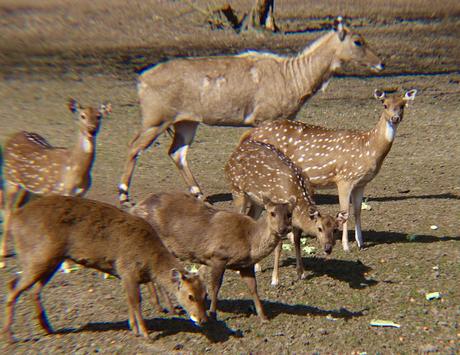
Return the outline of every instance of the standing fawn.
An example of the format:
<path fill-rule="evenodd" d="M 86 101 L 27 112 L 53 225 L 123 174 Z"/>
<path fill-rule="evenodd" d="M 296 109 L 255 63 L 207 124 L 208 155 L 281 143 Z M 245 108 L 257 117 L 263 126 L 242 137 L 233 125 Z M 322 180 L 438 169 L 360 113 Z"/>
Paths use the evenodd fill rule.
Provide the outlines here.
<path fill-rule="evenodd" d="M 28 193 L 44 195 L 50 194 L 75 195 L 82 195 L 89 189 L 91 182 L 91 170 L 95 156 L 95 147 L 96 137 L 100 127 L 101 118 L 111 111 L 111 105 L 102 105 L 98 110 L 91 107 L 83 108 L 73 98 L 69 102 L 69 108 L 78 120 L 79 131 L 76 145 L 72 148 L 54 147 L 44 138 L 40 134 L 21 131 L 8 138 L 4 148 L 4 155 L 5 203 L 3 236 L 0 253 L 3 258 L 7 255 L 7 233 L 9 226 L 9 221 L 12 211 L 22 203 Z"/>
<path fill-rule="evenodd" d="M 138 79 L 138 91 L 142 116 L 142 126 L 130 143 L 124 169 L 118 186 L 120 203 L 124 204 L 129 202 L 129 189 L 136 162 L 141 152 L 149 148 L 161 134 L 170 128 L 174 133 L 168 153 L 192 193 L 199 196 L 202 192 L 188 165 L 187 153 L 200 123 L 217 126 L 256 126 L 262 122 L 285 118 L 293 119 L 306 101 L 322 87 L 345 62 L 358 63 L 378 71 L 383 70 L 383 64 L 376 54 L 370 49 L 363 37 L 346 27 L 340 17 L 335 20 L 333 28 L 315 41 L 296 56 L 280 56 L 272 53 L 256 52 L 248 52 L 233 56 L 218 56 L 195 58 L 180 58 L 161 63 L 143 72 Z"/>
<path fill-rule="evenodd" d="M 14 238 L 19 261 L 22 269 L 20 276 L 11 281 L 5 309 L 4 331 L 10 341 L 14 341 L 11 329 L 14 316 L 14 307 L 19 295 L 34 286 L 33 297 L 40 326 L 48 333 L 52 333 L 52 329 L 47 319 L 40 297 L 41 291 L 51 278 L 64 260 L 69 259 L 76 263 L 119 277 L 126 292 L 129 312 L 129 325 L 133 332 L 148 337 L 147 329 L 141 313 L 141 298 L 139 284 L 155 282 L 162 286 L 167 292 L 175 296 L 194 322 L 201 324 L 207 320 L 205 302 L 205 287 L 197 275 L 193 275 L 186 271 L 181 264 L 166 248 L 153 228 L 143 219 L 122 211 L 111 205 L 78 197 L 72 197 L 53 195 L 40 198 L 29 203 L 12 214 L 10 230 Z"/>
<path fill-rule="evenodd" d="M 199 200 L 192 195 L 181 193 L 153 194 L 132 208 L 131 212 L 146 219 L 158 233 L 168 249 L 179 259 L 211 267 L 211 283 L 210 287 L 211 303 L 211 315 L 215 316 L 217 305 L 217 296 L 221 286 L 225 269 L 239 270 L 241 276 L 246 283 L 253 298 L 257 312 L 262 321 L 267 320 L 263 307 L 258 295 L 254 268 L 254 264 L 269 255 L 278 244 L 282 236 L 286 233 L 291 222 L 289 218 L 290 209 L 295 202 L 295 198 L 288 199 L 288 203 L 276 204 L 264 198 L 263 202 L 267 211 L 267 217 L 254 222 L 251 217 L 237 213 L 218 209 Z"/>
<path fill-rule="evenodd" d="M 262 211 L 262 197 L 266 196 L 273 202 L 286 203 L 291 195 L 296 197 L 296 204 L 292 213 L 292 220 L 296 258 L 296 270 L 299 278 L 305 278 L 305 271 L 301 257 L 300 242 L 301 232 L 317 237 L 325 253 L 330 254 L 335 243 L 334 231 L 347 219 L 347 213 L 339 213 L 336 218 L 329 215 L 320 214 L 312 197 L 312 191 L 308 177 L 302 175 L 302 171 L 283 153 L 270 144 L 242 138 L 243 140 L 232 154 L 225 168 L 226 176 L 232 187 L 232 193 L 235 204 L 240 213 L 245 213 L 249 205 L 249 216 L 258 219 Z M 276 248 L 274 266 L 271 285 L 278 285 L 279 281 L 278 272 L 281 249 L 281 241 Z"/>
<path fill-rule="evenodd" d="M 252 130 L 249 136 L 254 140 L 272 144 L 290 158 L 309 178 L 314 188 L 326 188 L 336 185 L 338 189 L 340 207 L 341 211 L 349 211 L 350 199 L 353 205 L 355 220 L 355 238 L 360 249 L 364 247 L 361 229 L 361 205 L 365 186 L 377 175 L 386 156 L 390 150 L 399 124 L 402 120 L 405 106 L 415 98 L 417 90 L 410 90 L 402 96 L 396 95 L 387 96 L 384 92 L 376 90 L 373 95 L 383 103 L 384 110 L 375 128 L 366 132 L 347 130 L 338 130 L 308 125 L 304 123 L 282 120 L 266 123 Z M 342 244 L 345 251 L 349 251 L 347 221 L 343 226 Z"/>

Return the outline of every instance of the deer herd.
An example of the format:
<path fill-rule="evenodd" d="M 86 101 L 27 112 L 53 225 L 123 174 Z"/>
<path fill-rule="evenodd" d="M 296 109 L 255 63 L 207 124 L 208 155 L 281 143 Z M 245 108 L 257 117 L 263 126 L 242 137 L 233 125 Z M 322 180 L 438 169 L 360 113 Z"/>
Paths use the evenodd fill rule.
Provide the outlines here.
<path fill-rule="evenodd" d="M 378 72 L 384 68 L 381 60 L 371 50 L 362 36 L 352 31 L 339 17 L 335 20 L 333 28 L 297 55 L 290 57 L 261 52 L 249 52 L 232 56 L 174 59 L 144 71 L 138 81 L 142 126 L 130 143 L 126 161 L 118 188 L 120 208 L 101 202 L 80 197 L 90 189 L 97 134 L 102 121 L 111 111 L 110 103 L 85 109 L 72 99 L 68 106 L 78 122 L 77 142 L 73 148 L 55 147 L 39 134 L 25 131 L 14 134 L 6 141 L 3 150 L 3 171 L 4 217 L 0 267 L 5 267 L 9 250 L 14 249 L 22 271 L 10 283 L 5 305 L 4 334 L 10 342 L 15 341 L 12 331 L 15 303 L 20 295 L 31 287 L 38 321 L 46 333 L 53 332 L 40 299 L 42 289 L 66 260 L 110 274 L 120 279 L 127 297 L 129 326 L 134 333 L 148 338 L 148 330 L 141 313 L 140 284 L 148 284 L 155 302 L 159 305 L 159 294 L 172 308 L 171 295 L 195 323 L 201 326 L 216 316 L 218 294 L 226 269 L 237 270 L 251 293 L 257 314 L 263 322 L 268 320 L 257 291 L 255 265 L 275 250 L 272 285 L 279 285 L 279 263 L 282 239 L 290 235 L 294 243 L 298 278 L 303 280 L 306 275 L 301 255 L 301 235 L 306 234 L 317 238 L 323 252 L 330 255 L 335 244 L 335 230 L 342 228 L 342 248 L 349 252 L 348 221 L 352 204 L 357 247 L 365 247 L 361 227 L 361 206 L 365 187 L 378 173 L 391 147 L 406 104 L 415 98 L 416 89 L 399 96 L 376 90 L 373 96 L 383 104 L 383 111 L 374 129 L 364 132 L 320 127 L 293 120 L 304 103 L 322 87 L 344 63 L 362 64 Z M 236 211 L 220 209 L 207 202 L 187 162 L 187 153 L 199 123 L 218 126 L 250 126 L 229 158 L 225 170 Z M 137 158 L 165 131 L 173 133 L 169 154 L 188 186 L 189 193 L 155 192 L 137 204 L 130 202 L 129 190 Z M 337 186 L 340 208 L 333 216 L 321 211 L 314 199 L 314 190 Z M 201 275 L 186 270 L 183 262 L 201 264 L 209 270 L 209 284 L 207 288 Z M 210 309 L 207 315 L 206 289 L 210 296 Z M 38 197 L 28 202 L 28 194 Z"/>

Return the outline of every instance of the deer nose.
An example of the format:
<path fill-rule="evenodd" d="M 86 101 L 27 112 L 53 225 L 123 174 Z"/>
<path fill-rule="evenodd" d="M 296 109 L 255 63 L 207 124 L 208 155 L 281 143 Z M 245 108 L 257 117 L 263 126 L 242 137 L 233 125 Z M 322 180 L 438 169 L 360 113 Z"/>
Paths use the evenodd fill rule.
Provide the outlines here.
<path fill-rule="evenodd" d="M 324 252 L 328 255 L 331 254 L 333 248 L 332 244 L 326 244 L 324 248 Z"/>

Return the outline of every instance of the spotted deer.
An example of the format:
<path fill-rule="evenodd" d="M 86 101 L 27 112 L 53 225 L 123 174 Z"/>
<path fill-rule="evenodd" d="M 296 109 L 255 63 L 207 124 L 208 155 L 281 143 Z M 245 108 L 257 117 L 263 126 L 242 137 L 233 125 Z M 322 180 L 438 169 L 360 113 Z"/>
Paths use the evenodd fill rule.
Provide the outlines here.
<path fill-rule="evenodd" d="M 14 341 L 11 329 L 14 317 L 15 302 L 24 291 L 33 288 L 33 297 L 38 320 L 42 328 L 48 333 L 53 333 L 40 298 L 43 287 L 49 282 L 64 260 L 68 259 L 74 262 L 112 275 L 120 279 L 127 296 L 129 316 L 129 325 L 133 332 L 148 338 L 148 331 L 141 312 L 140 284 L 156 282 L 169 294 L 174 296 L 187 312 L 191 320 L 198 324 L 202 324 L 207 321 L 205 301 L 205 288 L 199 277 L 186 271 L 180 262 L 166 248 L 158 236 L 157 232 L 143 219 L 132 215 L 108 204 L 79 197 L 52 195 L 37 199 L 16 210 L 11 217 L 10 231 L 14 239 L 17 253 L 22 272 L 10 282 L 5 308 L 5 318 L 3 330 L 10 342 Z"/>
<path fill-rule="evenodd" d="M 300 242 L 301 232 L 317 237 L 325 253 L 330 254 L 335 243 L 334 231 L 343 224 L 347 217 L 347 213 L 339 213 L 335 218 L 327 214 L 320 214 L 312 196 L 312 191 L 308 177 L 303 175 L 301 170 L 282 152 L 270 144 L 252 140 L 245 137 L 230 157 L 225 167 L 225 174 L 232 188 L 232 193 L 235 205 L 240 213 L 246 213 L 249 206 L 249 216 L 258 219 L 262 211 L 262 197 L 267 196 L 271 200 L 278 203 L 285 202 L 292 196 L 296 196 L 296 204 L 292 212 L 292 220 L 295 250 L 296 254 L 296 270 L 299 278 L 305 278 L 305 271 L 301 256 Z M 281 252 L 281 242 L 275 249 L 275 258 L 271 285 L 279 285 L 279 260 Z"/>
<path fill-rule="evenodd" d="M 89 189 L 91 182 L 91 170 L 95 157 L 95 147 L 96 137 L 100 127 L 101 118 L 111 112 L 111 104 L 104 104 L 98 109 L 90 107 L 84 108 L 79 105 L 76 100 L 72 99 L 69 102 L 69 109 L 77 119 L 79 129 L 76 145 L 72 148 L 55 147 L 39 134 L 22 131 L 11 136 L 6 142 L 3 153 L 4 163 L 4 187 L 5 193 L 4 228 L 1 250 L 1 256 L 5 257 L 7 253 L 7 233 L 9 226 L 9 219 L 11 212 L 21 204 L 28 193 L 43 195 L 51 194 L 74 195 L 82 195 Z"/>
<path fill-rule="evenodd" d="M 251 139 L 271 144 L 284 153 L 302 169 L 304 175 L 308 176 L 313 188 L 326 188 L 336 185 L 338 190 L 340 210 L 348 212 L 351 198 L 355 220 L 355 238 L 359 248 L 363 248 L 364 244 L 361 229 L 361 210 L 364 188 L 378 173 L 393 143 L 398 125 L 402 121 L 405 106 L 415 98 L 417 90 L 410 90 L 402 96 L 396 95 L 387 96 L 383 91 L 375 90 L 374 97 L 383 102 L 383 111 L 375 128 L 365 132 L 340 129 L 339 130 L 309 125 L 302 122 L 283 120 L 268 122 L 252 130 L 249 135 Z M 349 251 L 347 221 L 343 226 L 342 243 L 345 251 Z"/>
<path fill-rule="evenodd" d="M 270 254 L 278 244 L 282 236 L 287 233 L 291 223 L 289 215 L 295 201 L 295 197 L 288 199 L 287 203 L 273 203 L 267 198 L 263 197 L 263 203 L 267 211 L 266 217 L 255 221 L 250 217 L 239 213 L 218 209 L 201 201 L 192 195 L 183 193 L 163 193 L 151 195 L 130 209 L 130 212 L 147 220 L 159 234 L 166 247 L 179 259 L 211 267 L 211 277 L 210 288 L 211 304 L 210 309 L 211 315 L 216 316 L 217 298 L 223 279 L 225 269 L 237 270 L 248 287 L 255 304 L 257 313 L 262 321 L 268 320 L 258 295 L 257 286 L 253 265 Z"/>
<path fill-rule="evenodd" d="M 335 22 L 332 30 L 322 36 L 296 56 L 286 57 L 270 53 L 256 52 L 248 52 L 233 56 L 226 56 L 176 59 L 161 63 L 143 72 L 138 80 L 138 92 L 142 117 L 142 126 L 130 142 L 125 166 L 118 186 L 120 203 L 129 205 L 129 188 L 137 159 L 141 152 L 149 148 L 161 134 L 169 129 L 174 131 L 172 142 L 169 149 L 169 154 L 192 193 L 202 197 L 202 192 L 188 165 L 187 152 L 194 138 L 199 123 L 215 126 L 256 126 L 262 122 L 285 118 L 293 119 L 306 101 L 320 89 L 345 62 L 362 64 L 378 71 L 384 68 L 382 62 L 371 50 L 362 36 L 352 31 L 338 18 Z"/>

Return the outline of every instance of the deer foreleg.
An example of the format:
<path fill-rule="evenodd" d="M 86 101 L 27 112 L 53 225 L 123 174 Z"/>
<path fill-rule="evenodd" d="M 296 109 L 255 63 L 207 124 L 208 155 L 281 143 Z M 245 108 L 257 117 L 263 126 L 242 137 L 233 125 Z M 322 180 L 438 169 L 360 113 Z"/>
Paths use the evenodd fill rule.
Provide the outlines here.
<path fill-rule="evenodd" d="M 361 224 L 361 207 L 363 198 L 364 188 L 365 187 L 356 187 L 352 192 L 352 201 L 354 213 L 355 223 L 355 238 L 358 245 L 360 249 L 364 247 L 364 243 L 362 235 Z"/>
<path fill-rule="evenodd" d="M 162 133 L 166 130 L 169 124 L 165 123 L 160 124 L 160 125 L 141 130 L 131 142 L 127 159 L 124 168 L 124 172 L 119 183 L 118 188 L 119 200 L 122 205 L 129 202 L 129 188 L 136 163 L 138 157 L 141 152 L 149 148 L 158 137 Z"/>
<path fill-rule="evenodd" d="M 341 181 L 338 185 L 339 201 L 340 206 L 340 210 L 349 214 L 350 202 L 352 187 L 348 182 Z M 348 228 L 348 220 L 343 223 L 342 242 L 343 250 L 348 252 L 349 250 L 348 231 L 347 226 Z"/>

